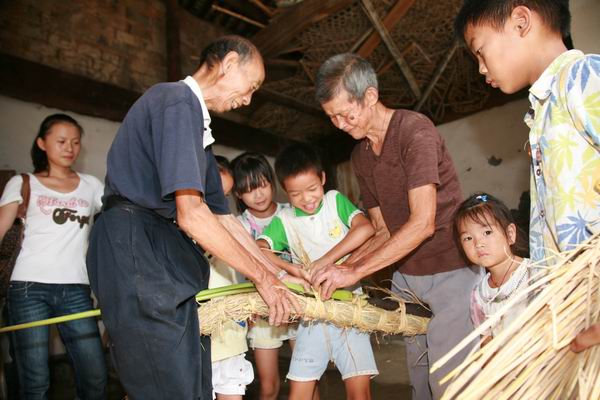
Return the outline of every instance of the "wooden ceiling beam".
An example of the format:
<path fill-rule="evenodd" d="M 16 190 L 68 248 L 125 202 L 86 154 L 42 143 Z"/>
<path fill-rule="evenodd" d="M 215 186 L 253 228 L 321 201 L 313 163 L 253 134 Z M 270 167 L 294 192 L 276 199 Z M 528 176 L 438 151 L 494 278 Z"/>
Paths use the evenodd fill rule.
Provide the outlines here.
<path fill-rule="evenodd" d="M 213 3 L 219 4 L 231 10 L 239 13 L 260 23 L 264 25 L 268 24 L 269 20 L 272 16 L 272 15 L 267 14 L 264 10 L 260 9 L 250 1 L 246 0 L 222 0 L 220 1 L 216 1 Z"/>
<path fill-rule="evenodd" d="M 261 0 L 250 0 L 250 3 L 256 6 L 257 7 L 270 17 L 273 17 L 274 13 L 275 15 L 275 10 L 272 9 L 261 2 Z"/>
<path fill-rule="evenodd" d="M 291 42 L 302 30 L 324 18 L 341 10 L 351 5 L 355 0 L 304 0 L 273 18 L 267 27 L 259 31 L 252 39 L 253 43 L 257 46 L 265 58 L 275 56 Z"/>
<path fill-rule="evenodd" d="M 0 94 L 13 98 L 50 107 L 118 122 L 122 121 L 132 104 L 140 97 L 141 93 L 67 72 L 0 52 Z M 211 115 L 211 127 L 219 144 L 274 156 L 286 145 L 296 141 L 229 120 L 217 115 Z"/>
<path fill-rule="evenodd" d="M 376 10 L 370 0 L 361 0 L 364 10 L 371 21 L 375 29 L 379 34 L 394 59 L 398 65 L 404 77 L 408 83 L 410 90 L 417 99 L 421 99 L 421 91 L 417 82 L 408 64 L 397 47 L 387 29 L 383 25 L 377 14 Z"/>
<path fill-rule="evenodd" d="M 371 27 L 362 34 L 349 50 L 350 53 L 356 53 L 360 55 L 361 54 L 359 49 L 364 42 L 373 35 L 374 31 L 374 27 Z M 367 58 L 364 55 L 363 58 Z"/>
<path fill-rule="evenodd" d="M 239 13 L 235 12 L 223 7 L 214 4 L 210 7 L 214 10 L 230 16 L 240 20 L 247 23 L 255 26 L 259 28 L 265 28 L 265 25 L 257 21 Z"/>
<path fill-rule="evenodd" d="M 382 21 L 383 26 L 389 31 L 393 29 L 395 25 L 399 22 L 414 4 L 416 0 L 398 0 Z M 371 29 L 366 32 L 371 32 L 369 37 L 361 42 L 362 44 L 356 52 L 363 58 L 368 58 L 381 42 L 381 37 L 379 33 Z"/>

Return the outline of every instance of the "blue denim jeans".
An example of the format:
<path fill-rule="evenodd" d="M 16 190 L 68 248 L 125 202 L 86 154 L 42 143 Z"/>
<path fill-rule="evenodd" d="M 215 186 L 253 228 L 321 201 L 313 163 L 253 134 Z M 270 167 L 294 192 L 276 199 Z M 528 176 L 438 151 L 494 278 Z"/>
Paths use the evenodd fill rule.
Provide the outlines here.
<path fill-rule="evenodd" d="M 9 286 L 7 302 L 10 325 L 23 323 L 91 310 L 93 306 L 90 296 L 90 286 L 81 284 L 47 284 L 34 282 L 12 281 Z M 78 398 L 84 400 L 105 399 L 107 373 L 104 356 L 96 320 L 92 318 L 87 318 L 56 325 L 74 370 L 77 394 Z M 50 381 L 48 359 L 49 327 L 45 326 L 16 331 L 11 334 L 11 341 L 18 374 L 20 399 L 46 399 Z"/>

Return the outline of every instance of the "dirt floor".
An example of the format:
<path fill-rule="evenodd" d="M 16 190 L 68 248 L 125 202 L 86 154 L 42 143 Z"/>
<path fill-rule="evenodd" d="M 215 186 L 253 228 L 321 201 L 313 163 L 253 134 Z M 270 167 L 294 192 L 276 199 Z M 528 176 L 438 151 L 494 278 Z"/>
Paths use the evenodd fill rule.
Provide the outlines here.
<path fill-rule="evenodd" d="M 404 343 L 400 337 L 390 336 L 383 338 L 376 338 L 372 335 L 372 342 L 377 364 L 380 374 L 372 380 L 371 390 L 373 399 L 395 399 L 402 400 L 411 398 L 408 373 L 406 366 Z M 339 373 L 333 364 L 330 364 L 319 384 L 321 399 L 334 400 L 346 399 L 344 385 Z M 289 346 L 285 345 L 281 352 L 280 361 L 280 374 L 285 377 L 291 356 Z M 256 379 L 248 388 L 246 399 L 258 400 L 258 383 Z M 279 399 L 288 399 L 289 385 L 283 380 Z M 248 357 L 252 359 L 251 351 Z"/>
<path fill-rule="evenodd" d="M 410 388 L 408 384 L 409 380 L 405 362 L 405 348 L 401 337 L 390 336 L 383 338 L 376 338 L 372 335 L 372 342 L 380 375 L 373 379 L 371 389 L 373 399 L 410 399 Z M 49 394 L 49 400 L 62 400 L 75 398 L 74 382 L 71 369 L 65 357 L 56 357 L 51 361 L 52 371 L 51 390 Z M 344 385 L 335 366 L 330 365 L 320 382 L 319 387 L 321 398 L 329 400 L 345 399 Z M 114 372 L 109 374 L 108 400 L 121 400 L 125 395 Z M 282 377 L 286 374 L 291 354 L 290 348 L 286 344 L 281 351 L 280 362 L 280 370 Z M 256 380 L 249 386 L 246 398 L 250 400 L 258 399 L 258 384 Z M 289 388 L 287 382 L 283 381 L 279 399 L 287 399 Z M 249 351 L 248 358 L 252 361 L 252 353 Z"/>

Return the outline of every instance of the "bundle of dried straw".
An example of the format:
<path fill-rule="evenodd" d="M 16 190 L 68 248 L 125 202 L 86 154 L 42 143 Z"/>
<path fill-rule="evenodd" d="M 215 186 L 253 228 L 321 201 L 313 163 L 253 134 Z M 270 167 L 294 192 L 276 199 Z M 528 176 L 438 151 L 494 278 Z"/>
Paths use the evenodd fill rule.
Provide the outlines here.
<path fill-rule="evenodd" d="M 296 298 L 302 307 L 302 320 L 317 320 L 330 322 L 342 328 L 348 328 L 353 327 L 366 332 L 381 332 L 385 334 L 399 334 L 410 336 L 425 333 L 429 318 L 407 314 L 403 302 L 399 301 L 400 307 L 395 311 L 389 311 L 367 304 L 366 300 L 357 297 L 351 302 L 331 300 L 323 301 L 319 299 L 295 294 Z M 224 322 L 231 320 L 236 321 L 245 321 L 254 316 L 268 316 L 268 308 L 257 292 L 241 294 L 217 298 L 202 304 L 199 309 L 199 318 L 201 322 L 201 334 L 208 335 L 219 332 Z"/>
<path fill-rule="evenodd" d="M 559 255 L 560 261 L 550 268 L 525 291 L 515 298 L 433 366 L 432 370 L 436 370 L 461 349 L 500 319 L 512 305 L 531 294 L 536 295 L 521 316 L 481 349 L 473 353 L 462 364 L 446 377 L 445 381 L 451 380 L 443 398 L 472 399 L 600 399 L 600 345 L 578 354 L 569 351 L 569 344 L 577 333 L 600 320 L 600 235 L 596 235 L 576 249 Z"/>

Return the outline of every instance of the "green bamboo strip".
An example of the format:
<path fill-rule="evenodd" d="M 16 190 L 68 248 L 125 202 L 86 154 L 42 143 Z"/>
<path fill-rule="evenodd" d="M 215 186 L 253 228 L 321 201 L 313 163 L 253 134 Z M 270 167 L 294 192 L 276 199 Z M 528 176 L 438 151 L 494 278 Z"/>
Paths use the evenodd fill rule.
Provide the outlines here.
<path fill-rule="evenodd" d="M 5 327 L 0 329 L 0 333 L 4 333 L 30 328 L 37 327 L 54 324 L 62 323 L 85 318 L 100 316 L 101 314 L 100 309 L 91 310 L 67 315 L 43 320 L 36 321 Z"/>
<path fill-rule="evenodd" d="M 198 293 L 195 298 L 197 302 L 204 302 L 216 298 L 222 297 L 239 294 L 250 293 L 256 292 L 256 289 L 253 287 L 249 288 L 244 288 L 218 292 L 214 293 L 204 293 L 205 291 Z"/>
<path fill-rule="evenodd" d="M 255 288 L 255 285 L 251 282 L 243 282 L 245 283 L 234 284 L 226 286 L 216 287 L 218 288 L 207 289 L 200 292 L 196 295 L 197 297 L 201 295 L 205 296 L 208 295 L 219 293 L 227 291 L 231 291 L 239 289 L 242 289 Z"/>

